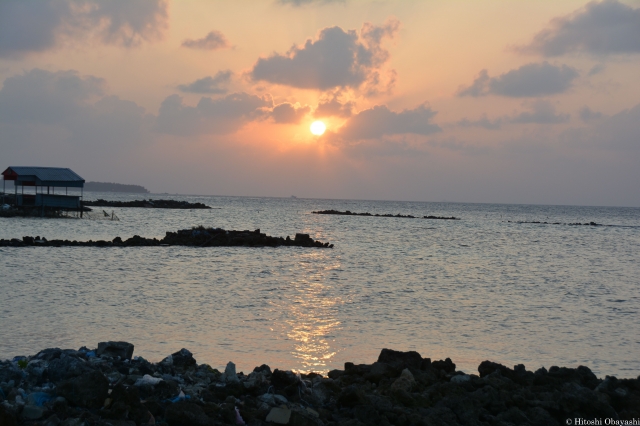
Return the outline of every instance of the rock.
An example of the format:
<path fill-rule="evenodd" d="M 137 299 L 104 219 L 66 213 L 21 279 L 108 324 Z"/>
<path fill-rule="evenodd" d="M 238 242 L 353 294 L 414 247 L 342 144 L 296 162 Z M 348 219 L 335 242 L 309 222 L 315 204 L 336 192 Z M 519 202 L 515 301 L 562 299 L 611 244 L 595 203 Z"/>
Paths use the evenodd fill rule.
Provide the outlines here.
<path fill-rule="evenodd" d="M 391 391 L 394 392 L 399 390 L 403 390 L 407 392 L 411 392 L 412 388 L 416 385 L 416 382 L 413 375 L 409 370 L 405 368 L 402 372 L 400 376 L 395 380 L 391 386 Z"/>
<path fill-rule="evenodd" d="M 7 408 L 4 404 L 0 404 L 0 425 L 5 426 L 17 426 L 18 422 L 16 417 L 14 413 Z"/>
<path fill-rule="evenodd" d="M 470 376 L 466 374 L 458 374 L 460 375 L 455 375 L 449 380 L 453 383 L 463 383 L 468 382 L 471 380 L 471 376 Z"/>
<path fill-rule="evenodd" d="M 70 356 L 66 356 L 62 358 L 53 359 L 49 364 L 47 368 L 47 375 L 49 380 L 54 383 L 82 375 L 90 370 L 85 361 L 75 357 Z"/>
<path fill-rule="evenodd" d="M 387 349 L 382 349 L 377 361 L 381 363 L 385 363 L 399 370 L 407 368 L 420 369 L 422 358 L 418 352 L 412 351 L 404 352 Z"/>
<path fill-rule="evenodd" d="M 67 380 L 58 385 L 56 392 L 74 405 L 91 408 L 101 408 L 108 395 L 109 385 L 108 379 L 101 373 L 97 371 L 92 371 L 79 377 Z"/>
<path fill-rule="evenodd" d="M 58 426 L 62 423 L 58 416 L 54 414 L 47 419 L 43 426 Z"/>
<path fill-rule="evenodd" d="M 230 361 L 228 363 L 225 368 L 224 377 L 227 382 L 235 383 L 239 382 L 236 372 L 235 364 L 234 363 Z"/>
<path fill-rule="evenodd" d="M 37 420 L 43 417 L 43 416 L 46 411 L 44 407 L 33 405 L 25 405 L 22 411 L 21 415 L 24 419 L 29 420 Z"/>
<path fill-rule="evenodd" d="M 21 370 L 14 366 L 10 364 L 8 365 L 0 366 L 0 382 L 8 383 L 13 381 L 14 383 L 18 383 L 23 378 Z"/>
<path fill-rule="evenodd" d="M 352 385 L 343 389 L 337 399 L 336 403 L 338 407 L 353 407 L 362 404 L 366 404 L 368 401 L 362 389 L 359 389 L 356 385 Z"/>
<path fill-rule="evenodd" d="M 193 403 L 185 401 L 179 401 L 169 406 L 166 410 L 166 420 L 169 426 L 214 426 L 214 421 L 207 416 L 201 407 Z"/>
<path fill-rule="evenodd" d="M 446 358 L 444 361 L 440 360 L 431 362 L 431 365 L 433 368 L 441 370 L 445 372 L 446 373 L 451 373 L 455 372 L 456 365 L 452 362 L 450 358 Z"/>
<path fill-rule="evenodd" d="M 278 424 L 288 424 L 291 417 L 291 409 L 284 407 L 273 407 L 270 411 L 266 418 L 266 422 L 272 422 Z"/>
<path fill-rule="evenodd" d="M 294 385 L 299 381 L 296 375 L 290 371 L 286 371 L 275 369 L 271 376 L 271 383 L 274 387 L 278 389 L 282 389 L 288 386 Z"/>
<path fill-rule="evenodd" d="M 43 360 L 46 361 L 51 361 L 54 359 L 60 358 L 62 354 L 62 350 L 58 348 L 49 348 L 41 351 L 32 358 Z"/>
<path fill-rule="evenodd" d="M 110 341 L 108 342 L 100 342 L 96 351 L 97 356 L 105 355 L 110 356 L 114 358 L 119 357 L 123 360 L 131 360 L 133 353 L 134 349 L 134 345 L 127 342 L 117 341 Z"/>
<path fill-rule="evenodd" d="M 264 364 L 260 365 L 262 366 L 256 367 L 254 368 L 253 372 L 258 373 L 262 373 L 266 375 L 267 376 L 271 376 L 272 372 L 271 368 L 268 365 Z"/>
<path fill-rule="evenodd" d="M 179 351 L 171 355 L 172 359 L 172 363 L 175 367 L 179 367 L 185 369 L 196 365 L 197 363 L 193 356 L 191 352 L 184 348 Z"/>

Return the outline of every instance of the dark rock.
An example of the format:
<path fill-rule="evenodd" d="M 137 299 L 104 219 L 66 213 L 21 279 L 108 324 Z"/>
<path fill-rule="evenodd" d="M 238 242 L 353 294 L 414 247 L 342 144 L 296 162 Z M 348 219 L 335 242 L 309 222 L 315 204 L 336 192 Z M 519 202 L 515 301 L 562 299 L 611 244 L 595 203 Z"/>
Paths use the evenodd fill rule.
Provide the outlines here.
<path fill-rule="evenodd" d="M 19 383 L 23 378 L 21 370 L 17 368 L 10 364 L 6 365 L 0 367 L 0 382 L 5 382 L 7 383 L 13 380 L 15 383 Z"/>
<path fill-rule="evenodd" d="M 288 386 L 298 384 L 298 379 L 296 375 L 290 371 L 286 371 L 275 369 L 271 376 L 271 384 L 276 388 L 282 389 Z"/>
<path fill-rule="evenodd" d="M 41 351 L 33 357 L 39 359 L 46 361 L 51 361 L 54 359 L 59 359 L 62 354 L 63 353 L 61 349 L 57 348 L 49 348 Z"/>
<path fill-rule="evenodd" d="M 446 358 L 443 362 L 443 360 L 434 361 L 431 363 L 431 367 L 444 371 L 446 373 L 451 373 L 455 372 L 456 365 L 452 362 L 450 358 Z"/>
<path fill-rule="evenodd" d="M 399 370 L 406 369 L 404 368 L 420 369 L 423 360 L 421 356 L 418 352 L 413 351 L 403 352 L 384 348 L 381 352 L 378 358 L 377 362 L 389 364 L 391 366 Z"/>
<path fill-rule="evenodd" d="M 368 400 L 365 395 L 363 391 L 357 387 L 352 385 L 344 388 L 338 397 L 337 402 L 338 407 L 353 407 L 357 405 L 362 405 L 368 403 Z"/>
<path fill-rule="evenodd" d="M 184 401 L 179 401 L 169 406 L 166 410 L 166 420 L 169 426 L 213 426 L 214 422 L 213 419 L 209 418 L 201 407 L 193 403 Z"/>
<path fill-rule="evenodd" d="M 179 351 L 172 354 L 173 365 L 177 367 L 185 369 L 190 367 L 196 365 L 196 361 L 193 357 L 192 353 L 184 348 Z"/>
<path fill-rule="evenodd" d="M 17 418 L 14 412 L 7 408 L 4 404 L 0 404 L 0 425 L 5 426 L 17 426 L 18 422 Z"/>
<path fill-rule="evenodd" d="M 254 368 L 253 372 L 266 374 L 267 376 L 271 376 L 272 372 L 271 368 L 268 365 L 264 364 L 260 365 L 262 366 L 256 367 Z"/>
<path fill-rule="evenodd" d="M 61 382 L 56 389 L 57 394 L 67 399 L 71 404 L 83 407 L 93 408 L 97 408 L 101 407 L 108 395 L 109 385 L 108 379 L 101 373 L 97 371 L 91 371 L 81 376 Z"/>
<path fill-rule="evenodd" d="M 90 371 L 90 369 L 84 360 L 70 356 L 66 356 L 63 358 L 57 358 L 52 360 L 47 367 L 47 375 L 49 380 L 54 383 L 64 380 L 79 376 Z"/>
<path fill-rule="evenodd" d="M 131 360 L 133 353 L 134 349 L 134 345 L 127 342 L 117 341 L 111 341 L 107 342 L 100 342 L 96 351 L 96 355 L 99 356 L 105 355 L 110 356 L 114 358 L 118 357 L 122 360 Z"/>

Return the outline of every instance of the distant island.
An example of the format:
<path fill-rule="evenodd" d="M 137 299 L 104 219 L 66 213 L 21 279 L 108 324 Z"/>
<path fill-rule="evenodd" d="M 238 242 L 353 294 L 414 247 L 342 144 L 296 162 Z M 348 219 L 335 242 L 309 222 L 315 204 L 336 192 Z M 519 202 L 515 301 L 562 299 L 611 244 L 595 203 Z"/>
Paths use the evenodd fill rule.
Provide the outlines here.
<path fill-rule="evenodd" d="M 83 188 L 87 191 L 104 192 L 116 192 L 139 193 L 148 193 L 151 192 L 142 186 L 138 185 L 124 184 L 105 182 L 86 182 Z"/>

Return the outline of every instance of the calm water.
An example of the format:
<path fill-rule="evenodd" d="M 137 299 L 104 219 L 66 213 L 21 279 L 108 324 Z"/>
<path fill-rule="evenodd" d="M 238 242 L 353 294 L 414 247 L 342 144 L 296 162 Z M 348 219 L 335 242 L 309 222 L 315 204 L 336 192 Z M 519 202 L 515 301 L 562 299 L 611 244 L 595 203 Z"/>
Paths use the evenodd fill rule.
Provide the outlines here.
<path fill-rule="evenodd" d="M 0 248 L 0 358 L 34 353 L 46 347 L 94 347 L 102 340 L 125 340 L 136 344 L 135 354 L 156 361 L 183 347 L 190 348 L 197 360 L 221 368 L 231 359 L 245 372 L 262 363 L 281 368 L 321 371 L 342 367 L 343 362 L 372 363 L 382 347 L 416 351 L 435 360 L 450 357 L 462 371 L 475 372 L 479 362 L 488 359 L 508 365 L 523 363 L 529 368 L 587 365 L 600 376 L 636 377 L 640 372 L 640 208 L 613 208 L 222 197 L 172 196 L 167 198 L 204 202 L 215 210 L 190 210 L 112 209 L 121 220 L 31 219 L 0 218 L 0 239 L 28 235 L 83 240 L 133 236 L 162 237 L 166 232 L 202 224 L 229 229 L 260 229 L 270 235 L 285 236 L 305 231 L 315 238 L 335 244 L 335 249 L 271 248 Z M 456 221 L 312 215 L 311 210 L 332 209 L 364 212 L 461 217 Z M 517 224 L 506 221 L 594 222 L 619 226 L 605 227 Z M 87 193 L 84 198 L 139 199 L 140 195 Z"/>

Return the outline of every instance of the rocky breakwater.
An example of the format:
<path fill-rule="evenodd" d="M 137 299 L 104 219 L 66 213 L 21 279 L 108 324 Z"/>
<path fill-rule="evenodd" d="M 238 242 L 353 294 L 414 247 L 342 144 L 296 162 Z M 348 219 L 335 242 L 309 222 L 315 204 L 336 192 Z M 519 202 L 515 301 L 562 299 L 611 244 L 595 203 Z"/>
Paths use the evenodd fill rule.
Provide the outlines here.
<path fill-rule="evenodd" d="M 116 207 L 122 208 L 127 207 L 150 208 L 175 209 L 211 209 L 211 207 L 199 202 L 191 203 L 186 201 L 168 200 L 154 200 L 150 199 L 148 200 L 122 201 L 110 201 L 102 199 L 100 199 L 93 201 L 83 201 L 83 206 Z"/>
<path fill-rule="evenodd" d="M 261 233 L 259 229 L 252 231 L 225 230 L 220 228 L 206 228 L 202 226 L 189 229 L 179 230 L 175 232 L 167 232 L 163 239 L 151 238 L 146 238 L 136 235 L 125 240 L 117 236 L 111 241 L 101 240 L 75 241 L 55 239 L 49 240 L 43 237 L 24 236 L 20 239 L 15 238 L 10 240 L 0 239 L 0 247 L 25 247 L 29 246 L 46 247 L 79 246 L 102 247 L 130 247 L 153 246 L 181 246 L 204 247 L 236 246 L 253 247 L 268 247 L 289 246 L 302 247 L 333 248 L 333 244 L 325 243 L 312 239 L 309 234 L 297 233 L 293 239 L 289 237 L 274 237 Z"/>
<path fill-rule="evenodd" d="M 640 379 L 597 378 L 587 367 L 540 369 L 532 373 L 519 364 L 512 369 L 489 361 L 481 363 L 476 374 L 459 373 L 451 359 L 432 361 L 415 352 L 400 352 L 383 348 L 376 363 L 355 365 L 347 362 L 342 370 L 331 370 L 326 377 L 317 373 L 302 374 L 261 365 L 248 374 L 238 372 L 230 361 L 223 372 L 197 362 L 188 350 L 182 349 L 156 364 L 139 357 L 133 357 L 133 345 L 125 342 L 101 342 L 94 351 L 84 347 L 77 350 L 46 349 L 31 357 L 16 357 L 10 361 L 0 362 L 0 424 L 4 426 L 25 425 L 119 425 L 158 425 L 181 426 L 288 424 L 294 426 L 349 425 L 564 425 L 579 419 L 601 422 L 583 424 L 637 424 L 640 419 Z"/>
<path fill-rule="evenodd" d="M 422 216 L 422 217 L 410 215 L 394 214 L 374 214 L 367 212 L 361 213 L 348 211 L 341 211 L 330 209 L 332 210 L 313 211 L 312 214 L 333 215 L 359 216 L 378 217 L 406 218 L 411 219 L 425 219 L 448 220 L 460 220 L 459 218 L 453 217 L 448 217 L 429 215 Z"/>

